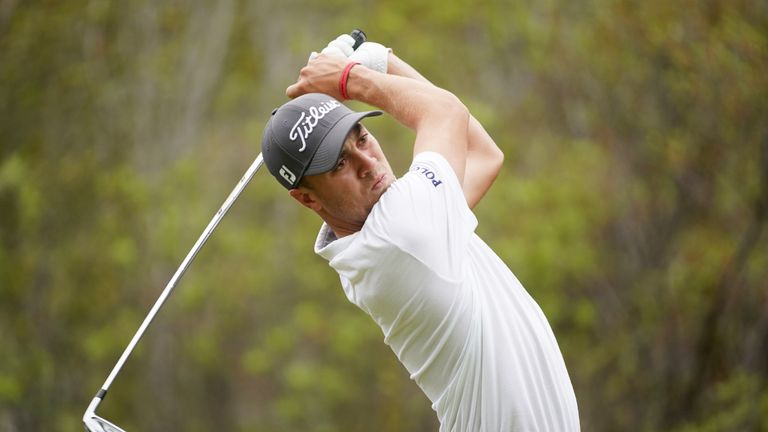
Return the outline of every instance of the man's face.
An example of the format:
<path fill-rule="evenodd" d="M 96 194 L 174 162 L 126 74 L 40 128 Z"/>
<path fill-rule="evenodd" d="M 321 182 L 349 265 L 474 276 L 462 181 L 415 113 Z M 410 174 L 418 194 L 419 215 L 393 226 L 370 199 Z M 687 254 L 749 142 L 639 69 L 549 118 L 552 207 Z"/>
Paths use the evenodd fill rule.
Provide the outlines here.
<path fill-rule="evenodd" d="M 315 205 L 306 205 L 314 210 L 335 230 L 338 236 L 360 231 L 372 208 L 389 186 L 396 180 L 388 162 L 377 141 L 360 123 L 359 124 L 352 129 L 347 137 L 339 160 L 335 168 L 329 172 L 303 178 L 301 192 L 310 195 Z"/>

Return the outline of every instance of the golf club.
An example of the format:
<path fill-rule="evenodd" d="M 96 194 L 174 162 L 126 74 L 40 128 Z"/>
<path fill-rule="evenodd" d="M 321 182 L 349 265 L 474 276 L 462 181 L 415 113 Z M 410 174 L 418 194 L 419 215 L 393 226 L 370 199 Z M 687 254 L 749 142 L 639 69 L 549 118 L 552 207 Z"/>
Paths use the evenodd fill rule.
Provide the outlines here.
<path fill-rule="evenodd" d="M 83 416 L 86 432 L 125 432 L 124 430 L 96 414 L 96 409 L 105 397 L 109 388 L 131 353 L 179 280 L 229 209 L 255 174 L 263 164 L 263 158 L 261 152 L 248 169 L 214 216 L 186 256 L 168 283 L 122 354 L 104 383 L 89 405 Z M 367 38 L 363 30 L 356 29 L 350 35 L 356 40 L 353 49 L 357 49 Z"/>
<path fill-rule="evenodd" d="M 96 415 L 95 410 L 104 398 L 111 384 L 123 366 L 127 359 L 169 295 L 196 255 L 210 236 L 221 220 L 263 163 L 263 156 L 259 154 L 209 223 L 170 280 L 155 303 L 119 359 L 101 388 L 93 399 L 85 412 L 83 419 L 87 431 L 94 432 L 123 432 L 125 431 L 110 422 Z"/>

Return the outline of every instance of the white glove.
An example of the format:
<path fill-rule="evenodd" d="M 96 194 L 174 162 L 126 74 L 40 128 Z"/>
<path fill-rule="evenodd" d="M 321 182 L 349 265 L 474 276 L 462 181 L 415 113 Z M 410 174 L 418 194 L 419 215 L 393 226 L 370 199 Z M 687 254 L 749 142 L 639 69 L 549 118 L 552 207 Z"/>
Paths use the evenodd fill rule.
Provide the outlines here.
<path fill-rule="evenodd" d="M 353 52 L 349 55 L 349 59 L 358 62 L 362 65 L 372 70 L 383 73 L 387 73 L 388 54 L 392 50 L 376 42 L 365 42 Z"/>
<path fill-rule="evenodd" d="M 320 53 L 329 55 L 342 56 L 351 60 L 358 62 L 365 67 L 383 73 L 387 72 L 388 55 L 391 50 L 378 43 L 372 42 L 364 42 L 355 51 L 353 48 L 355 41 L 349 34 L 342 34 L 328 44 Z M 312 52 L 309 57 L 309 62 L 319 55 L 317 52 Z"/>
<path fill-rule="evenodd" d="M 347 58 L 354 52 L 353 47 L 356 41 L 348 34 L 342 34 L 328 44 L 320 53 L 331 55 L 339 56 Z M 309 57 L 309 62 L 319 55 L 317 52 L 312 52 Z"/>

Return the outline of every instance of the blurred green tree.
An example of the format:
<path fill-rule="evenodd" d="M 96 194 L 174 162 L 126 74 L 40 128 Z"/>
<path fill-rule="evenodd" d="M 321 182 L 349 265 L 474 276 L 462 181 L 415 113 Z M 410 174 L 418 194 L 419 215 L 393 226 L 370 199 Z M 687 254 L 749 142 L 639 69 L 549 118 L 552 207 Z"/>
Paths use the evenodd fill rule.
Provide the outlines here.
<path fill-rule="evenodd" d="M 477 210 L 480 233 L 510 265 L 551 320 L 576 388 L 584 430 L 768 431 L 768 246 L 765 230 L 768 201 L 768 4 L 754 0 L 677 2 L 620 0 L 443 2 L 421 1 L 244 2 L 75 0 L 67 2 L 0 0 L 0 430 L 81 430 L 80 416 L 152 303 L 208 220 L 258 151 L 263 124 L 308 56 L 337 34 L 358 27 L 396 51 L 436 83 L 457 93 L 484 124 L 507 155 L 504 172 Z M 437 424 L 428 402 L 382 342 L 379 329 L 345 299 L 335 275 L 311 250 L 319 220 L 298 208 L 266 174 L 260 172 L 210 240 L 118 378 L 100 412 L 132 431 L 437 430 Z M 399 171 L 407 169 L 412 135 L 385 117 L 368 122 Z"/>

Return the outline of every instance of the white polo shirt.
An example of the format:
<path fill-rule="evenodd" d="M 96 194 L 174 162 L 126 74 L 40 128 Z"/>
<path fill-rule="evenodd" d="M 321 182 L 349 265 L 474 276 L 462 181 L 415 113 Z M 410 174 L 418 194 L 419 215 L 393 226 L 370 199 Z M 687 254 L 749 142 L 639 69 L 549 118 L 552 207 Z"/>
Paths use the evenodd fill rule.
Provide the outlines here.
<path fill-rule="evenodd" d="M 467 205 L 457 177 L 446 160 L 437 153 L 425 152 L 416 156 L 408 173 L 392 184 L 373 208 L 361 231 L 340 239 L 324 224 L 314 248 L 339 274 L 343 288 L 349 300 L 371 316 L 383 331 L 384 339 L 431 401 L 440 421 L 440 431 L 579 431 L 579 421 L 576 399 L 559 347 L 543 312 L 504 263 L 474 232 L 478 222 Z"/>

